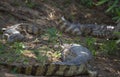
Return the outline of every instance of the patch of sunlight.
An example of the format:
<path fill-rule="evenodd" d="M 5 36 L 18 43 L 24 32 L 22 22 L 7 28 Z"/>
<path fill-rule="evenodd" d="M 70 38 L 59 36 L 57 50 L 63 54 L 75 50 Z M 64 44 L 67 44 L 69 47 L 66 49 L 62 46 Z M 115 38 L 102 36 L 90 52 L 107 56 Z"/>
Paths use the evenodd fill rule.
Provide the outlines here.
<path fill-rule="evenodd" d="M 24 52 L 22 54 L 27 57 L 34 58 L 36 58 L 36 55 L 30 50 L 24 50 Z"/>

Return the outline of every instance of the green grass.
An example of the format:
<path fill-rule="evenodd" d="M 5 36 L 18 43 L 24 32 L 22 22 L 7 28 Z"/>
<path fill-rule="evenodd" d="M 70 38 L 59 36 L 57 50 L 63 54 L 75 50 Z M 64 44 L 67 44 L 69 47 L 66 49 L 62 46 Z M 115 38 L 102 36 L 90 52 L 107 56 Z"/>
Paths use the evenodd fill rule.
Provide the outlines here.
<path fill-rule="evenodd" d="M 97 51 L 95 49 L 95 45 L 96 39 L 95 38 L 87 37 L 86 40 L 86 44 L 88 48 L 92 53 L 95 57 Z"/>
<path fill-rule="evenodd" d="M 54 28 L 48 28 L 45 33 L 45 34 L 42 35 L 42 38 L 46 38 L 46 40 L 50 43 L 57 44 L 59 40 L 58 37 L 61 37 L 62 35 L 63 34 L 56 29 Z"/>
<path fill-rule="evenodd" d="M 14 42 L 12 46 L 11 46 L 13 50 L 14 50 L 16 54 L 20 54 L 23 53 L 25 46 L 22 42 Z"/>
<path fill-rule="evenodd" d="M 100 47 L 102 52 L 104 52 L 106 54 L 111 55 L 115 55 L 118 51 L 118 47 L 116 41 L 117 40 L 107 40 L 109 41 L 105 41 L 101 47 Z"/>

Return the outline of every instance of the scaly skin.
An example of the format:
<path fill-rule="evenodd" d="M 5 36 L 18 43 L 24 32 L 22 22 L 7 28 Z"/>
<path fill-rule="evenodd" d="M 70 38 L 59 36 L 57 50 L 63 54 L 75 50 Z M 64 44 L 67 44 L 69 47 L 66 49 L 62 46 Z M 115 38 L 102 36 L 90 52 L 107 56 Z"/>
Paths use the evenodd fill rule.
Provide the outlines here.
<path fill-rule="evenodd" d="M 16 24 L 12 26 L 7 28 L 3 28 L 2 31 L 3 29 L 3 38 L 5 39 L 10 43 L 18 41 L 23 41 L 28 33 L 36 35 L 37 34 L 39 34 L 40 30 L 39 29 L 36 25 L 27 23 L 19 23 L 21 24 Z"/>
<path fill-rule="evenodd" d="M 117 31 L 115 30 L 119 28 L 112 26 L 101 25 L 93 24 L 84 24 L 76 23 L 72 23 L 68 21 L 63 17 L 62 17 L 60 21 L 59 19 L 59 22 L 57 24 L 58 29 L 59 29 L 67 33 L 68 33 L 78 36 L 91 36 L 101 38 L 109 38 L 107 39 L 114 37 L 116 37 L 116 35 L 114 35 L 114 32 Z"/>
<path fill-rule="evenodd" d="M 37 65 L 23 65 L 25 66 L 21 65 L 15 65 L 4 63 L 0 63 L 0 65 L 2 65 L 10 69 L 11 70 L 17 70 L 15 72 L 17 73 L 29 75 L 40 76 L 73 76 L 84 75 L 88 75 L 94 77 L 96 77 L 96 72 L 93 72 L 87 69 L 86 65 L 82 64 L 80 66 L 74 65 L 65 65 L 55 64 L 51 64 Z"/>
<path fill-rule="evenodd" d="M 94 24 L 84 24 L 76 23 L 72 23 L 68 21 L 63 17 L 57 22 L 56 28 L 57 27 L 60 31 L 64 31 L 63 32 L 71 34 L 77 36 L 91 36 L 100 38 L 113 39 L 119 38 L 119 36 L 113 33 L 120 32 L 118 31 L 120 28 L 118 25 L 117 27 L 111 26 L 100 25 Z M 15 41 L 12 39 L 11 39 L 8 37 L 13 37 L 13 34 L 15 34 L 19 33 L 20 37 L 20 39 L 22 42 L 21 38 L 27 34 L 28 33 L 36 35 L 40 34 L 41 30 L 42 29 L 37 26 L 38 25 L 33 24 L 25 23 L 19 23 L 21 24 L 16 24 L 8 28 L 4 28 L 5 31 L 3 35 L 7 35 L 8 39 L 11 40 L 12 40 L 14 41 L 10 41 L 13 42 Z M 18 39 L 19 41 L 19 38 L 17 38 Z M 16 42 L 16 39 L 15 40 Z"/>
<path fill-rule="evenodd" d="M 88 60 L 91 60 L 92 56 L 91 52 L 86 48 L 78 44 L 64 44 L 63 46 L 62 44 L 63 49 L 62 53 L 63 59 L 62 57 L 63 61 L 61 62 L 54 62 L 50 64 L 36 65 L 15 65 L 4 63 L 0 63 L 0 65 L 7 66 L 9 69 L 10 67 L 10 70 L 16 69 L 16 72 L 19 73 L 28 75 L 43 76 L 76 76 L 89 75 L 89 77 L 95 77 L 97 76 L 97 72 L 95 71 L 88 70 L 90 69 L 88 66 Z"/>

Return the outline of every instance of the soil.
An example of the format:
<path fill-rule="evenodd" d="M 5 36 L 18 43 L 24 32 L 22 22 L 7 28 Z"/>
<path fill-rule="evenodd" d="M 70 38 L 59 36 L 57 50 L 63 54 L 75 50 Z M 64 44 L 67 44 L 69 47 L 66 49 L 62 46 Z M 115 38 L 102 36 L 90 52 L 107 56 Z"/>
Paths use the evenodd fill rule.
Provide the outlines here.
<path fill-rule="evenodd" d="M 101 24 L 112 25 L 116 25 L 115 21 L 113 21 L 111 17 L 104 13 L 103 9 L 101 9 L 102 7 L 97 8 L 94 6 L 90 8 L 88 8 L 80 4 L 74 0 L 70 0 L 72 1 L 70 2 L 67 0 L 51 0 L 53 1 L 47 0 L 34 0 L 33 2 L 37 3 L 35 4 L 27 3 L 23 0 L 16 0 L 16 3 L 15 1 L 7 0 L 1 0 L 1 2 L 6 2 L 12 4 L 15 8 L 21 6 L 32 9 L 35 11 L 37 11 L 36 14 L 37 15 L 37 12 L 41 13 L 39 15 L 41 16 L 37 16 L 36 15 L 35 19 L 34 18 L 35 14 L 21 14 L 22 16 L 27 17 L 33 20 L 38 18 L 40 21 L 41 28 L 45 29 L 45 26 L 50 27 L 55 25 L 54 21 L 55 21 L 61 16 L 65 16 L 69 21 L 73 22 L 77 22 L 85 24 L 90 24 L 88 23 L 96 24 L 94 23 Z M 92 64 L 95 70 L 98 71 L 99 74 L 98 77 L 120 77 L 120 59 L 119 57 L 104 55 L 106 54 L 99 54 L 94 57 L 94 60 Z M 9 13 L 10 12 L 2 11 L 0 9 L 0 30 L 5 27 L 13 25 L 17 23 L 24 22 L 31 22 L 26 19 L 22 18 L 19 18 L 19 17 L 15 15 L 16 12 L 13 14 Z M 20 74 L 16 74 L 8 73 L 7 70 L 9 69 L 5 69 L 1 67 L 0 68 L 0 77 L 36 77 L 38 76 L 29 76 Z M 45 42 L 40 42 L 39 44 L 33 43 L 29 43 L 30 41 L 29 42 L 25 42 L 25 44 L 29 46 L 31 49 L 31 47 L 34 49 L 38 47 L 38 46 L 42 46 L 42 45 L 47 43 Z M 63 37 L 61 37 L 70 41 L 76 42 L 76 38 L 72 37 L 69 35 L 63 34 Z M 34 55 L 30 53 L 26 53 L 25 55 L 34 57 Z M 83 40 L 84 38 L 85 37 L 81 37 L 79 40 L 77 37 L 77 42 Z M 32 59 L 31 58 L 27 60 L 33 61 L 30 63 L 35 63 L 37 62 Z M 54 43 L 51 43 L 51 44 L 47 46 L 52 47 L 51 45 Z M 48 18 L 48 20 L 43 19 L 45 18 Z M 0 35 L 0 38 L 2 38 L 2 35 Z M 34 15 L 33 17 L 29 15 Z M 80 77 L 84 77 L 82 76 L 77 76 Z M 19 12 L 21 11 L 17 12 L 18 13 L 21 13 Z M 11 55 L 14 56 L 16 55 Z M 40 76 L 43 77 L 45 76 Z M 7 49 L 9 49 L 8 47 Z M 4 45 L 4 42 L 3 43 Z"/>

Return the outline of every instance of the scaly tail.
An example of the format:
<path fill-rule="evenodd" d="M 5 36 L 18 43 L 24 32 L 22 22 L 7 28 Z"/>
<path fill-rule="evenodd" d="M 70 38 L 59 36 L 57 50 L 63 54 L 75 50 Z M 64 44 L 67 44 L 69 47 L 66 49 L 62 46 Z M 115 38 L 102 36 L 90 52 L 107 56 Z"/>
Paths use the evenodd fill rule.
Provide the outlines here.
<path fill-rule="evenodd" d="M 91 74 L 93 73 L 89 73 L 86 66 L 84 64 L 79 66 L 73 65 L 67 65 L 53 64 L 38 65 L 29 66 L 31 65 L 23 65 L 25 66 L 21 65 L 12 65 L 5 63 L 0 63 L 0 65 L 2 65 L 9 68 L 11 70 L 16 70 L 17 73 L 26 74 L 27 75 L 42 76 L 70 76 L 85 75 Z"/>

